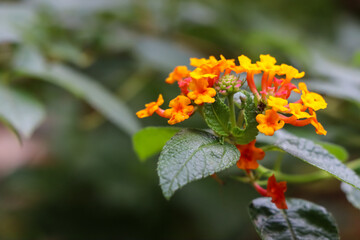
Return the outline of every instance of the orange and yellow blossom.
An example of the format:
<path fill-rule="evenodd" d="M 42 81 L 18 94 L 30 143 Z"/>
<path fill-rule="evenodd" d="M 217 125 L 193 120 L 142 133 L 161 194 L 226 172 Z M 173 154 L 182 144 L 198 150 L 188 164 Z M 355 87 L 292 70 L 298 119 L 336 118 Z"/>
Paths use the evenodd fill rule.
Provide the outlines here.
<path fill-rule="evenodd" d="M 159 96 L 156 102 L 153 102 L 146 104 L 145 105 L 146 108 L 142 110 L 141 110 L 136 113 L 137 117 L 142 118 L 148 117 L 153 115 L 153 113 L 157 111 L 159 108 L 164 102 L 163 98 L 161 94 L 159 94 Z"/>
<path fill-rule="evenodd" d="M 173 84 L 174 82 L 182 80 L 184 78 L 189 77 L 190 72 L 187 68 L 186 66 L 177 66 L 169 75 L 165 81 L 166 83 Z"/>
<path fill-rule="evenodd" d="M 289 110 L 286 106 L 288 105 L 288 101 L 284 99 L 276 97 L 270 96 L 269 97 L 267 102 L 268 104 L 268 106 L 273 107 L 271 108 L 275 111 L 287 112 Z"/>
<path fill-rule="evenodd" d="M 301 72 L 301 73 L 295 68 L 289 65 L 285 64 L 281 64 L 280 69 L 278 74 L 280 75 L 284 75 L 286 76 L 284 84 L 285 83 L 289 83 L 293 78 L 297 78 L 296 79 L 304 77 L 305 73 L 306 72 Z"/>
<path fill-rule="evenodd" d="M 324 99 L 321 95 L 313 92 L 308 92 L 310 93 L 304 93 L 301 95 L 301 99 L 305 106 L 306 106 L 313 109 L 313 110 L 317 111 L 321 109 L 325 109 L 327 106 L 327 104 Z"/>
<path fill-rule="evenodd" d="M 251 142 L 247 144 L 243 145 L 236 145 L 237 149 L 241 152 L 240 158 L 237 163 L 238 168 L 247 170 L 248 169 L 254 169 L 258 168 L 259 164 L 258 165 L 257 160 L 261 160 L 265 157 L 265 153 L 261 148 L 257 148 L 255 147 L 256 139 Z"/>
<path fill-rule="evenodd" d="M 164 117 L 169 118 L 168 123 L 171 125 L 181 122 L 189 118 L 189 116 L 193 113 L 194 109 L 194 106 L 190 105 L 191 104 L 191 100 L 187 97 L 182 95 L 179 95 L 174 99 L 170 101 L 169 105 L 170 109 L 166 109 L 164 113 Z"/>
<path fill-rule="evenodd" d="M 312 116 L 308 113 L 304 111 L 308 108 L 307 107 L 300 103 L 289 103 L 290 113 L 294 115 L 297 119 L 308 118 L 309 118 Z"/>
<path fill-rule="evenodd" d="M 312 117 L 310 119 L 310 123 L 315 127 L 316 131 L 317 134 L 320 135 L 326 135 L 327 133 L 327 132 L 324 128 L 321 123 L 318 122 L 316 114 L 311 108 L 310 110 L 311 115 L 312 113 Z"/>
<path fill-rule="evenodd" d="M 246 55 L 242 55 L 238 57 L 238 62 L 239 60 L 240 66 L 239 71 L 246 71 L 247 73 L 247 82 L 250 89 L 258 99 L 260 96 L 256 87 L 254 80 L 254 74 L 260 73 L 261 71 L 257 64 L 253 64 L 251 63 L 251 59 L 245 56 Z"/>
<path fill-rule="evenodd" d="M 279 72 L 280 66 L 276 65 L 275 66 L 276 60 L 276 59 L 268 54 L 266 55 L 261 54 L 260 57 L 260 61 L 256 61 L 257 66 L 263 71 L 263 73 L 261 85 L 262 91 L 262 95 L 265 99 L 266 93 L 269 87 L 271 87 L 275 74 Z"/>
<path fill-rule="evenodd" d="M 282 120 L 280 118 L 276 111 L 275 111 L 271 109 L 270 110 L 266 110 L 265 116 L 264 114 L 258 114 L 256 117 L 256 119 L 259 124 L 257 127 L 260 132 L 265 134 L 266 135 L 271 136 L 275 133 L 274 132 L 280 129 L 284 126 L 285 122 Z"/>
<path fill-rule="evenodd" d="M 201 58 L 203 59 L 191 58 L 190 61 L 190 65 L 198 68 L 194 70 L 201 72 L 203 74 L 213 74 L 214 76 L 210 78 L 218 78 L 223 68 L 220 66 L 226 63 L 226 59 L 218 60 L 213 56 L 210 56 L 209 59 L 207 59 Z M 210 85 L 212 86 L 214 82 L 214 79 Z"/>
<path fill-rule="evenodd" d="M 215 99 L 213 98 L 216 94 L 216 90 L 213 88 L 208 88 L 209 83 L 208 82 L 207 78 L 198 78 L 200 79 L 193 78 L 191 82 L 189 84 L 189 89 L 192 91 L 187 94 L 187 95 L 190 99 L 194 100 L 195 104 L 199 105 L 205 103 L 211 103 L 215 102 Z"/>
<path fill-rule="evenodd" d="M 302 82 L 300 82 L 299 85 L 299 89 L 294 90 L 295 92 L 300 93 L 301 90 L 302 96 L 301 94 L 301 99 L 305 106 L 317 111 L 321 109 L 325 109 L 327 106 L 327 104 L 323 97 L 319 94 L 312 92 L 308 91 L 306 84 Z"/>

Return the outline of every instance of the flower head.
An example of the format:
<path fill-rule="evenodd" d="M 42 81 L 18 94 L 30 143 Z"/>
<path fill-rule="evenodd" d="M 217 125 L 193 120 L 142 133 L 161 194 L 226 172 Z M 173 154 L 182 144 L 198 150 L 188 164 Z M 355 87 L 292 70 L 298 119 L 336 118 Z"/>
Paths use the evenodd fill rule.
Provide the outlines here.
<path fill-rule="evenodd" d="M 293 78 L 299 79 L 297 78 L 302 78 L 305 74 L 306 73 L 302 72 L 301 73 L 295 68 L 289 65 L 285 64 L 281 64 L 281 65 L 279 73 L 281 75 L 285 75 L 286 77 L 286 82 L 290 82 Z"/>
<path fill-rule="evenodd" d="M 170 101 L 169 105 L 170 109 L 166 109 L 164 115 L 164 117 L 169 118 L 168 123 L 171 125 L 181 122 L 189 118 L 189 117 L 193 112 L 194 108 L 191 104 L 191 100 L 185 96 L 181 95 L 179 95 L 174 99 Z"/>
<path fill-rule="evenodd" d="M 205 103 L 211 103 L 215 102 L 215 99 L 213 98 L 216 94 L 216 90 L 213 88 L 208 88 L 208 84 L 209 84 L 206 78 L 202 78 L 198 79 L 194 79 L 190 82 L 189 87 L 190 90 L 193 90 L 186 95 L 191 99 L 194 100 L 195 103 L 199 105 Z"/>
<path fill-rule="evenodd" d="M 189 76 L 190 72 L 187 68 L 186 66 L 177 66 L 174 70 L 174 71 L 170 73 L 168 77 L 165 81 L 167 83 L 172 84 L 177 81 L 179 81 Z"/>
<path fill-rule="evenodd" d="M 324 128 L 321 123 L 318 122 L 317 117 L 315 112 L 311 111 L 309 112 L 312 113 L 312 117 L 310 119 L 310 123 L 315 127 L 316 131 L 317 134 L 320 135 L 326 135 L 327 133 L 327 132 Z"/>
<path fill-rule="evenodd" d="M 302 102 L 303 100 L 304 105 L 308 107 L 313 109 L 313 110 L 317 111 L 321 109 L 325 109 L 327 106 L 327 104 L 322 96 L 318 94 L 313 92 L 308 92 L 310 93 L 303 93 L 301 97 Z"/>
<path fill-rule="evenodd" d="M 141 110 L 136 113 L 137 117 L 142 118 L 148 117 L 153 115 L 153 113 L 157 111 L 159 108 L 164 102 L 163 98 L 161 94 L 159 94 L 159 96 L 156 102 L 153 102 L 146 104 L 145 105 L 146 108 L 142 110 Z"/>
<path fill-rule="evenodd" d="M 265 116 L 264 114 L 258 114 L 256 117 L 256 119 L 259 124 L 257 127 L 259 131 L 265 134 L 266 135 L 271 136 L 275 133 L 274 132 L 280 129 L 284 126 L 285 122 L 282 120 L 280 118 L 276 111 L 275 111 L 271 109 L 270 110 L 266 110 Z"/>
<path fill-rule="evenodd" d="M 265 157 L 265 152 L 260 148 L 256 148 L 255 145 L 256 139 L 254 140 L 248 144 L 244 145 L 236 145 L 241 154 L 239 161 L 237 163 L 238 168 L 243 169 L 256 169 L 259 165 L 256 160 L 261 160 Z"/>
<path fill-rule="evenodd" d="M 256 62 L 258 66 L 262 71 L 267 72 L 271 72 L 269 71 L 276 72 L 280 69 L 280 66 L 276 65 L 275 66 L 276 60 L 276 59 L 268 54 L 266 55 L 261 54 L 260 57 L 260 61 L 258 61 Z"/>
<path fill-rule="evenodd" d="M 242 55 L 238 57 L 238 62 L 239 60 L 240 65 L 243 69 L 249 73 L 251 73 L 250 72 L 255 74 L 256 73 L 260 73 L 261 71 L 258 65 L 256 64 L 251 63 L 251 59 L 245 56 L 246 55 Z"/>
<path fill-rule="evenodd" d="M 288 110 L 289 109 L 284 106 L 288 105 L 288 101 L 284 99 L 271 96 L 268 99 L 268 106 L 273 107 L 271 108 L 275 111 L 287 112 Z"/>
<path fill-rule="evenodd" d="M 284 192 L 286 192 L 287 189 L 287 185 L 285 181 L 277 183 L 274 175 L 271 175 L 273 176 L 269 177 L 267 187 L 267 196 L 272 198 L 271 202 L 272 201 L 279 209 L 286 209 L 288 208 L 286 202 Z"/>
<path fill-rule="evenodd" d="M 305 112 L 305 111 L 307 107 L 300 103 L 289 103 L 290 113 L 294 115 L 297 119 L 305 118 L 309 118 L 312 116 L 309 113 Z"/>

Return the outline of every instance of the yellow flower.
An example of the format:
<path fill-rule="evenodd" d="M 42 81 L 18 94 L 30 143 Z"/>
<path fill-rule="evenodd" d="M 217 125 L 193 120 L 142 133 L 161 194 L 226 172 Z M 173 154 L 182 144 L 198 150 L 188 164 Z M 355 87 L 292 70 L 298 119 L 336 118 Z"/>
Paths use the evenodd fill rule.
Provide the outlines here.
<path fill-rule="evenodd" d="M 287 112 L 289 109 L 284 106 L 288 105 L 288 101 L 284 99 L 276 97 L 270 96 L 268 99 L 268 106 L 273 107 L 271 108 L 275 111 Z"/>
<path fill-rule="evenodd" d="M 202 59 L 194 58 L 190 58 L 190 65 L 196 67 L 202 67 L 204 65 L 208 65 L 210 67 L 216 66 L 219 62 L 214 56 L 210 56 L 209 59 L 201 58 Z"/>
<path fill-rule="evenodd" d="M 222 55 L 220 55 L 221 61 L 220 59 L 221 63 L 219 66 L 221 72 L 225 70 L 227 72 L 224 74 L 227 74 L 231 72 L 233 70 L 237 69 L 237 67 L 235 63 L 235 60 L 233 59 L 227 59 Z"/>
<path fill-rule="evenodd" d="M 275 66 L 276 60 L 276 59 L 268 54 L 266 55 L 261 54 L 260 57 L 260 61 L 257 61 L 256 63 L 260 69 L 264 71 L 264 72 L 268 72 L 272 71 L 273 72 L 277 72 L 280 68 L 280 66 L 276 65 Z"/>
<path fill-rule="evenodd" d="M 315 112 L 314 112 L 310 122 L 315 128 L 316 129 L 316 133 L 319 135 L 326 135 L 327 133 L 327 132 L 324 128 L 321 123 L 318 122 Z"/>
<path fill-rule="evenodd" d="M 291 81 L 294 78 L 299 79 L 297 78 L 301 78 L 306 74 L 303 72 L 299 73 L 299 71 L 295 68 L 289 65 L 285 64 L 281 64 L 279 73 L 280 75 L 284 75 L 286 76 L 286 80 L 285 83 L 287 83 Z"/>
<path fill-rule="evenodd" d="M 146 104 L 145 105 L 146 108 L 137 112 L 136 114 L 138 118 L 143 118 L 148 117 L 153 115 L 153 113 L 159 109 L 159 105 L 160 107 L 164 102 L 163 98 L 161 94 L 159 94 L 159 96 L 156 102 L 153 102 Z"/>
<path fill-rule="evenodd" d="M 311 116 L 310 114 L 304 111 L 306 108 L 305 106 L 300 103 L 289 103 L 290 113 L 294 115 L 297 119 L 306 118 L 310 118 Z"/>
<path fill-rule="evenodd" d="M 275 111 L 271 109 L 266 111 L 265 115 L 261 114 L 256 115 L 256 119 L 259 124 L 257 127 L 259 131 L 265 134 L 266 135 L 271 136 L 275 133 L 274 132 L 280 129 L 284 126 L 285 122 L 282 120 L 280 120 L 280 118 L 276 111 Z"/>
<path fill-rule="evenodd" d="M 179 95 L 174 99 L 170 101 L 169 105 L 170 109 L 166 109 L 164 115 L 167 118 L 169 118 L 168 123 L 171 125 L 181 122 L 189 118 L 189 114 L 190 116 L 195 108 L 191 105 L 191 101 L 188 97 L 181 95 Z"/>
<path fill-rule="evenodd" d="M 194 79 L 207 78 L 213 78 L 217 76 L 218 75 L 207 73 L 203 73 L 202 69 L 198 68 L 197 67 L 194 71 L 190 72 L 190 77 Z"/>
<path fill-rule="evenodd" d="M 303 92 L 303 93 L 301 96 L 301 100 L 303 101 L 304 105 L 308 107 L 313 109 L 313 110 L 317 111 L 321 109 L 325 109 L 327 106 L 327 104 L 321 95 L 318 94 L 313 92 L 307 93 Z"/>
<path fill-rule="evenodd" d="M 260 69 L 257 64 L 253 64 L 251 63 L 251 59 L 245 56 L 246 55 L 242 55 L 238 57 L 238 58 L 240 65 L 245 71 L 250 72 L 256 74 L 254 73 L 259 73 L 261 72 Z"/>
<path fill-rule="evenodd" d="M 189 77 L 189 75 L 190 71 L 188 70 L 186 66 L 177 66 L 174 70 L 174 71 L 170 73 L 168 77 L 165 81 L 166 83 L 173 84 L 174 82 L 182 80 L 184 78 Z"/>
<path fill-rule="evenodd" d="M 306 107 L 308 107 L 316 111 L 321 110 L 319 109 L 324 109 L 327 107 L 327 103 L 326 102 L 322 96 L 316 93 L 308 91 L 306 84 L 302 82 L 300 82 L 299 85 L 299 89 L 295 89 L 294 91 L 298 93 L 302 92 L 301 99 Z"/>
<path fill-rule="evenodd" d="M 188 97 L 193 100 L 198 105 L 205 103 L 211 103 L 215 102 L 215 99 L 213 98 L 216 94 L 216 90 L 213 88 L 208 88 L 209 83 L 208 82 L 206 78 L 195 79 L 195 78 L 190 82 L 189 86 L 189 90 L 193 90 L 187 94 Z"/>

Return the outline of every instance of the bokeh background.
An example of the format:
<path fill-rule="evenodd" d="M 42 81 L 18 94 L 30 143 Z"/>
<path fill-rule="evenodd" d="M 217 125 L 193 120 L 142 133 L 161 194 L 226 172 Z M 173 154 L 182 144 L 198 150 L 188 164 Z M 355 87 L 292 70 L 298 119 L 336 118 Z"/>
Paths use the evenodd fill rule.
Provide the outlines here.
<path fill-rule="evenodd" d="M 306 72 L 305 79 L 311 89 L 324 95 L 329 105 L 318 117 L 328 131 L 327 137 L 317 137 L 313 128 L 288 129 L 300 136 L 342 145 L 348 152 L 350 161 L 360 157 L 360 1 L 356 0 L 271 0 L 147 0 L 14 0 L 0 2 L 0 82 L 8 88 L 26 94 L 43 109 L 43 120 L 31 137 L 24 139 L 21 147 L 14 134 L 3 124 L 0 130 L 0 239 L 13 240 L 35 239 L 40 240 L 157 239 L 207 239 L 211 240 L 258 239 L 247 212 L 248 203 L 258 196 L 252 188 L 228 178 L 227 174 L 238 174 L 236 168 L 223 172 L 225 184 L 221 186 L 211 178 L 192 183 L 177 192 L 169 202 L 162 196 L 156 173 L 157 155 L 143 163 L 139 161 L 133 150 L 131 135 L 143 126 L 166 126 L 166 121 L 156 116 L 141 120 L 135 119 L 135 112 L 162 93 L 167 103 L 177 94 L 176 86 L 167 85 L 164 80 L 176 65 L 187 65 L 190 57 L 224 56 L 231 59 L 244 54 L 256 61 L 260 54 L 271 54 L 281 63 L 290 64 Z M 303 198 L 324 206 L 336 217 L 342 239 L 359 239 L 360 211 L 348 203 L 337 180 L 328 180 L 323 182 L 289 186 L 287 196 Z M 288 157 L 283 170 L 289 172 L 310 171 L 315 170 L 300 161 Z M 196 116 L 179 126 L 205 127 L 200 118 Z M 276 156 L 270 154 L 263 163 L 270 164 Z M 29 112 L 15 119 L 20 121 L 33 114 Z M 2 100 L 1 105 L 6 106 L 10 103 Z"/>

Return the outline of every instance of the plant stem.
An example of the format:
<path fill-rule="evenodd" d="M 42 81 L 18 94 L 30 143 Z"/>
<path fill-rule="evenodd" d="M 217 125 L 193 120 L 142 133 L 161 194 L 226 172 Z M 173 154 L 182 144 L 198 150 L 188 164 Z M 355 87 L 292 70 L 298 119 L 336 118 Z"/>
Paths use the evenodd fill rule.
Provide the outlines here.
<path fill-rule="evenodd" d="M 198 111 L 202 117 L 204 120 L 205 118 L 205 116 L 203 110 L 203 105 L 198 105 Z"/>
<path fill-rule="evenodd" d="M 269 176 L 275 173 L 276 179 L 286 181 L 292 183 L 306 183 L 315 181 L 328 178 L 332 176 L 331 175 L 324 171 L 317 171 L 312 173 L 304 174 L 299 174 L 293 175 L 281 173 L 280 171 L 276 171 L 269 169 L 266 168 L 260 165 L 259 166 L 257 170 L 261 173 Z M 264 181 L 259 181 L 257 182 L 261 185 L 266 184 L 266 182 Z"/>
<path fill-rule="evenodd" d="M 285 153 L 284 152 L 280 152 L 278 155 L 277 159 L 275 161 L 273 169 L 274 167 L 274 171 L 280 172 L 281 171 L 281 167 L 282 161 L 284 157 Z"/>
<path fill-rule="evenodd" d="M 231 126 L 232 128 L 236 127 L 236 122 L 235 109 L 234 105 L 233 94 L 229 94 L 227 97 L 230 111 L 230 116 Z"/>

